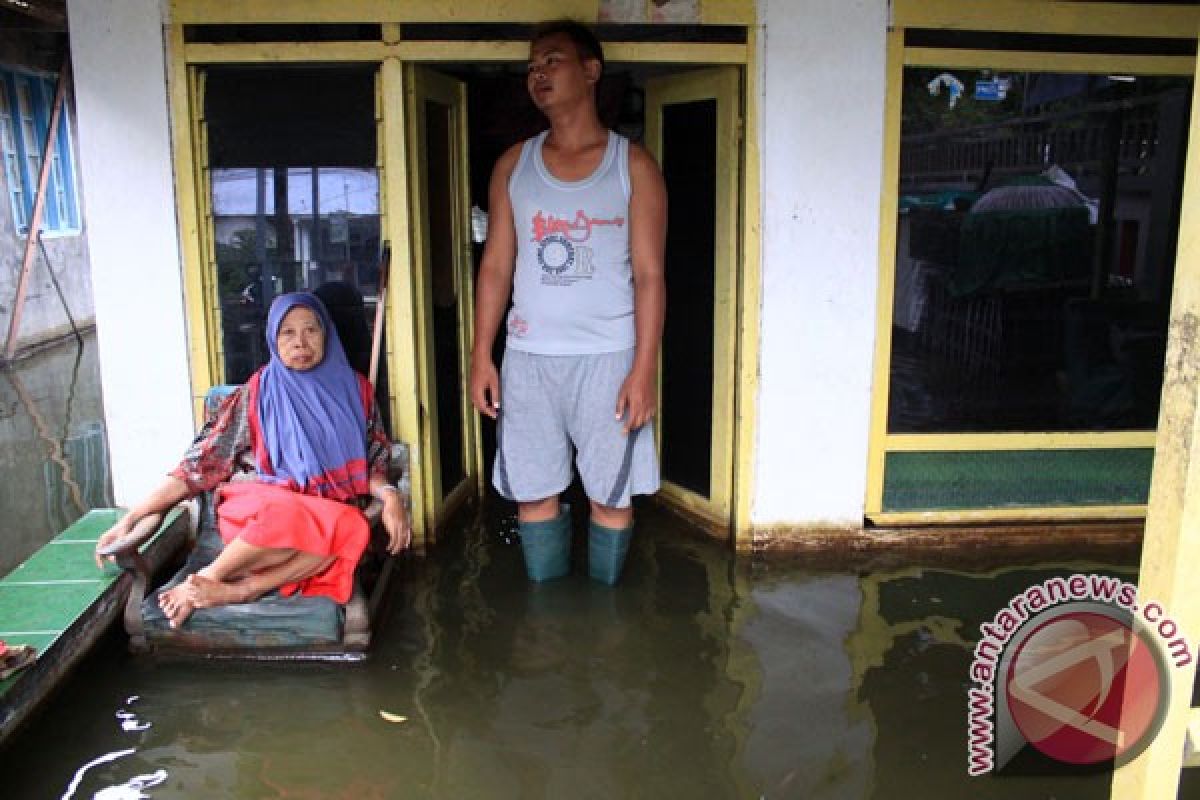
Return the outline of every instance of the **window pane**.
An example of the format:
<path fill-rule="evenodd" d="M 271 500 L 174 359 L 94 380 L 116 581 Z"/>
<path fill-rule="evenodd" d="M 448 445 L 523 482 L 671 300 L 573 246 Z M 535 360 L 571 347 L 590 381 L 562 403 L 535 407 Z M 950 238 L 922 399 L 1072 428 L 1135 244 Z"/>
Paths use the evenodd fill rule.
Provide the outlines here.
<path fill-rule="evenodd" d="M 890 432 L 995 432 L 1153 429 L 1161 387 L 1190 99 L 1190 79 L 1120 75 L 1079 75 L 907 67 L 904 77 L 889 415 Z"/>
<path fill-rule="evenodd" d="M 24 194 L 22 190 L 22 181 L 19 156 L 16 149 L 15 124 L 9 99 L 9 88 L 4 76 L 0 76 L 0 155 L 3 159 L 3 165 L 6 182 L 9 188 L 10 201 L 15 227 L 19 230 L 27 226 Z"/>
<path fill-rule="evenodd" d="M 51 181 L 48 190 L 52 192 L 53 204 L 56 220 L 55 229 L 65 229 L 70 226 L 67 205 L 67 197 L 64 185 L 61 159 L 56 151 L 52 159 L 51 166 Z"/>
<path fill-rule="evenodd" d="M 369 312 L 377 293 L 380 246 L 379 178 L 375 163 L 374 74 L 365 68 L 336 68 L 321 70 L 290 68 L 262 70 L 212 69 L 208 74 L 206 99 L 211 193 L 226 382 L 241 383 L 266 360 L 265 311 L 277 294 L 338 282 L 345 285 L 329 288 L 347 297 L 363 295 Z M 351 362 L 365 373 L 370 351 L 369 319 L 360 308 L 345 312 L 349 328 L 338 327 Z"/>

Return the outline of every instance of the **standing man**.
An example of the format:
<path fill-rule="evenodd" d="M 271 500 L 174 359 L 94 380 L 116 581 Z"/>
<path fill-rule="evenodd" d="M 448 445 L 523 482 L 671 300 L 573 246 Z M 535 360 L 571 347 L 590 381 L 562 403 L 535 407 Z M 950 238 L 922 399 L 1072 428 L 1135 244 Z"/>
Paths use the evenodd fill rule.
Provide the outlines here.
<path fill-rule="evenodd" d="M 476 409 L 499 422 L 493 482 L 500 494 L 517 503 L 523 553 L 529 579 L 542 582 L 569 572 L 570 514 L 558 497 L 572 481 L 571 449 L 590 503 L 589 574 L 610 586 L 619 579 L 633 528 L 631 495 L 657 492 L 659 475 L 651 418 L 655 414 L 657 363 L 665 309 L 664 258 L 667 198 L 662 175 L 650 154 L 600 123 L 595 89 L 605 65 L 601 46 L 589 28 L 567 19 L 538 25 L 531 40 L 527 87 L 534 103 L 550 122 L 549 130 L 511 148 L 496 163 L 489 186 L 490 225 L 479 274 L 471 374 L 471 396 Z M 513 301 L 507 315 L 506 351 L 500 376 L 490 354 L 511 290 Z"/>

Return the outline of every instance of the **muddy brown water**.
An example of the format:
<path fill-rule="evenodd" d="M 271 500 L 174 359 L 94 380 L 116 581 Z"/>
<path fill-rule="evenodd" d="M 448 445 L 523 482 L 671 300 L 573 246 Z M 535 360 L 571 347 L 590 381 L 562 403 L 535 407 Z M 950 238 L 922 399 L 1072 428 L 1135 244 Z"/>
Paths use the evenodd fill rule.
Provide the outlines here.
<path fill-rule="evenodd" d="M 614 589 L 587 580 L 581 527 L 577 525 L 574 572 L 566 579 L 534 587 L 525 581 L 509 508 L 490 503 L 452 531 L 429 558 L 403 566 L 366 663 L 310 665 L 160 661 L 128 655 L 119 631 L 106 638 L 0 756 L 0 796 L 11 798 L 1051 798 L 1108 798 L 1109 776 L 1022 757 L 999 776 L 967 777 L 966 708 L 969 662 L 978 627 L 1019 591 L 1051 576 L 1096 571 L 1131 579 L 1135 565 L 1079 562 L 961 569 L 946 565 L 870 567 L 742 559 L 653 506 L 639 509 L 639 527 L 625 577 Z M 29 463 L 12 460 L 20 444 L 3 440 L 5 481 L 49 488 L 19 514 L 54 517 L 71 497 L 45 476 L 53 447 Z M 8 431 L 29 445 L 42 440 L 14 392 L 2 394 Z M 14 492 L 5 497 L 5 555 L 32 544 L 10 525 Z M 1181 797 L 1200 797 L 1200 783 L 1186 772 Z M 74 409 L 98 407 L 98 381 L 91 380 L 96 401 L 73 399 Z M 59 418 L 48 430 L 84 430 Z"/>

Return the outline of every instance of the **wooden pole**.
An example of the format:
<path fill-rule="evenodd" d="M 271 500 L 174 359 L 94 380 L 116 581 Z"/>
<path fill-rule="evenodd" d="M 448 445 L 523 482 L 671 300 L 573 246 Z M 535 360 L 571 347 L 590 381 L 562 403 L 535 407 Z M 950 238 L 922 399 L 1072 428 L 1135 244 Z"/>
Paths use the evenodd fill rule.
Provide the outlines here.
<path fill-rule="evenodd" d="M 1151 601 L 1157 602 L 1177 625 L 1178 632 L 1195 649 L 1200 631 L 1200 598 L 1195 590 L 1200 573 L 1200 71 L 1193 84 L 1189 150 L 1186 159 L 1167 352 L 1151 486 L 1138 582 L 1139 608 Z M 1171 680 L 1166 718 L 1155 739 L 1141 754 L 1115 771 L 1109 796 L 1123 800 L 1163 800 L 1177 796 L 1198 653 L 1193 649 L 1189 661 L 1177 667 L 1168 659 Z"/>
<path fill-rule="evenodd" d="M 4 359 L 11 362 L 15 352 L 18 332 L 30 275 L 32 270 L 35 243 L 40 239 L 40 226 L 45 203 L 45 194 L 65 93 L 65 88 L 69 79 L 70 60 L 68 54 L 64 58 L 58 81 L 43 152 L 34 205 L 27 238 L 7 335 Z"/>
<path fill-rule="evenodd" d="M 376 384 L 382 346 L 382 336 L 385 316 L 384 314 L 391 254 L 390 244 L 386 239 L 383 243 L 379 274 L 377 298 L 372 336 L 372 345 L 368 379 L 374 388 Z"/>

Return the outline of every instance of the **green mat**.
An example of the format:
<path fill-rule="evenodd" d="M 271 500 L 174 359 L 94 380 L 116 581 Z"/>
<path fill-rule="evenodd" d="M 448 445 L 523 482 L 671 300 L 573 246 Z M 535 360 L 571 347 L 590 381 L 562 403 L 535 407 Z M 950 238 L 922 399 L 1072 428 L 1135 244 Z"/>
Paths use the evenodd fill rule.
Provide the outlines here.
<path fill-rule="evenodd" d="M 1154 452 L 1152 448 L 1066 450 L 894 452 L 886 455 L 883 507 L 884 511 L 911 511 L 1109 505 L 1138 505 L 1147 503 Z"/>

